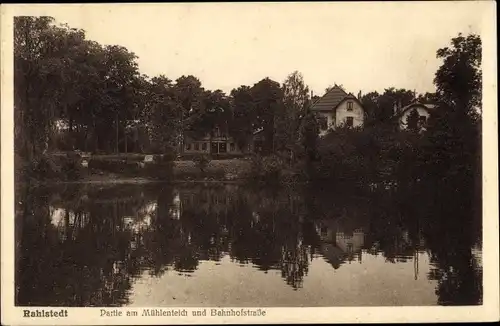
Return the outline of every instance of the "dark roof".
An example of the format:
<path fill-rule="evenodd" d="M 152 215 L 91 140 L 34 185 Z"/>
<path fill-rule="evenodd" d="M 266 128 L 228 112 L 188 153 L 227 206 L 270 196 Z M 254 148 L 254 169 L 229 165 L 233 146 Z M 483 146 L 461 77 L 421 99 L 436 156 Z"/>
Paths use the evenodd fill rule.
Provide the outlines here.
<path fill-rule="evenodd" d="M 397 116 L 395 117 L 399 117 L 401 116 L 407 111 L 415 107 L 423 107 L 427 109 L 430 113 L 431 112 L 438 107 L 437 106 L 436 104 L 429 103 L 413 102 L 400 109 L 399 113 L 395 115 Z"/>
<path fill-rule="evenodd" d="M 359 100 L 352 94 L 346 93 L 343 89 L 338 86 L 334 86 L 333 88 L 328 91 L 325 95 L 315 102 L 313 104 L 311 108 L 312 111 L 330 111 L 336 108 L 340 103 L 346 99 L 350 99 Z"/>

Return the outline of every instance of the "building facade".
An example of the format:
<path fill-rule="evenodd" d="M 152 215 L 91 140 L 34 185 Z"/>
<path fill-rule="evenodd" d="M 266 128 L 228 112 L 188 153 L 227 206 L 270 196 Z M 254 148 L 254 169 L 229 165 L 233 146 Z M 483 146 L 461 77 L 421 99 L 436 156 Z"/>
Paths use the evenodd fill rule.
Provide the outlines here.
<path fill-rule="evenodd" d="M 186 136 L 184 140 L 183 154 L 209 154 L 213 155 L 224 154 L 243 154 L 245 151 L 239 147 L 235 140 L 230 136 L 225 133 L 221 132 L 219 128 L 216 128 L 212 134 L 205 135 L 204 137 L 200 137 Z"/>
<path fill-rule="evenodd" d="M 415 102 L 401 108 L 395 107 L 395 115 L 397 119 L 398 125 L 401 130 L 408 129 L 408 118 L 413 111 L 416 111 L 418 115 L 418 128 L 422 130 L 426 128 L 427 124 L 429 118 L 436 106 L 433 104 L 427 104 Z"/>
<path fill-rule="evenodd" d="M 333 130 L 339 127 L 343 126 L 356 128 L 364 126 L 365 115 L 365 111 L 360 101 L 352 94 L 346 93 L 343 89 L 338 86 L 335 86 L 319 99 L 312 105 L 311 110 L 316 113 L 319 119 L 320 129 L 320 136 L 325 135 L 329 130 Z"/>

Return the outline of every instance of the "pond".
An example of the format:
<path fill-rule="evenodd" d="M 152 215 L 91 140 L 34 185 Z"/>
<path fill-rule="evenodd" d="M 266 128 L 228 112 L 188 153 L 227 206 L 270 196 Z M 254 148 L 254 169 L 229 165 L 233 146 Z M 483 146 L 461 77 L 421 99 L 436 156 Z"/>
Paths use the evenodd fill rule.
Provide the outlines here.
<path fill-rule="evenodd" d="M 330 189 L 320 187 L 256 188 L 231 184 L 194 184 L 124 185 L 109 187 L 90 185 L 66 185 L 21 189 L 16 193 L 16 304 L 24 306 L 127 306 L 160 307 L 238 306 L 269 307 L 464 305 L 482 304 L 481 222 L 473 210 L 432 200 L 427 189 L 401 191 Z"/>

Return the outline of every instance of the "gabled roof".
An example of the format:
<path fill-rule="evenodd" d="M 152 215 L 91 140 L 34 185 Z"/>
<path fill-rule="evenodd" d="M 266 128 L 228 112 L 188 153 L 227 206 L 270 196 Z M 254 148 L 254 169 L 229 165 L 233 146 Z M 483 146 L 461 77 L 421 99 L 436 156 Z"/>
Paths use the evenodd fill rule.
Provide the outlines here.
<path fill-rule="evenodd" d="M 437 106 L 436 104 L 429 103 L 413 102 L 400 109 L 399 113 L 395 116 L 399 117 L 402 116 L 405 112 L 415 107 L 423 107 L 429 111 L 430 112 L 431 112 L 438 107 Z"/>
<path fill-rule="evenodd" d="M 335 109 L 342 102 L 347 99 L 352 99 L 358 101 L 358 100 L 353 94 L 347 93 L 341 88 L 336 85 L 326 93 L 320 99 L 313 103 L 311 110 L 314 111 L 330 111 Z"/>

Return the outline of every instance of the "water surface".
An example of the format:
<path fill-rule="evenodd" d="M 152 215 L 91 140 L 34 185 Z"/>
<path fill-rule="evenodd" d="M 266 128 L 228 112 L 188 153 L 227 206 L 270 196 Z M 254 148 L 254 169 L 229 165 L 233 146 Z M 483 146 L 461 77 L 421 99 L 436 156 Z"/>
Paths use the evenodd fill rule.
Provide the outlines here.
<path fill-rule="evenodd" d="M 426 190 L 382 191 L 337 190 L 300 187 L 281 189 L 252 188 L 225 184 L 191 185 L 122 185 L 111 187 L 72 185 L 19 190 L 16 197 L 16 304 L 21 305 L 60 306 L 146 306 L 155 307 L 186 306 L 360 306 L 428 305 L 476 305 L 482 303 L 481 224 L 471 210 L 437 201 Z"/>

